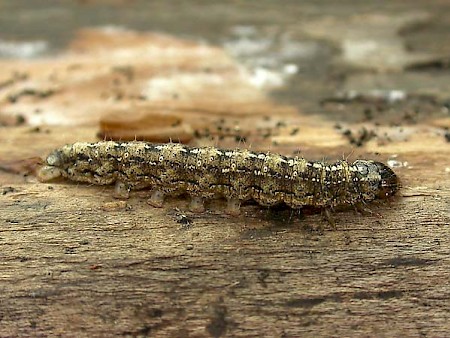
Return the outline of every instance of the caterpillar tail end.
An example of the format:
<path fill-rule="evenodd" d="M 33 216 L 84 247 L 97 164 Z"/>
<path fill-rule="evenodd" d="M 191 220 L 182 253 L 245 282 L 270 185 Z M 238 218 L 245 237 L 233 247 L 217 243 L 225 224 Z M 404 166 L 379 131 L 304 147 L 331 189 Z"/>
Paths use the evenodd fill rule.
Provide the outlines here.
<path fill-rule="evenodd" d="M 62 176 L 62 172 L 59 168 L 52 166 L 42 166 L 37 172 L 36 176 L 40 182 L 47 182 L 52 181 Z"/>

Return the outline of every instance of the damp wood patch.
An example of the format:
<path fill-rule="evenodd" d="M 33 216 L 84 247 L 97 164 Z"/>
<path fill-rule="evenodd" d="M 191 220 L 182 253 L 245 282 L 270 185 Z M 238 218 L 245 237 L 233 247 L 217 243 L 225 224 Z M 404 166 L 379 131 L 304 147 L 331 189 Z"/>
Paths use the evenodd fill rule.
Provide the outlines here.
<path fill-rule="evenodd" d="M 151 189 L 152 193 L 148 203 L 156 207 L 162 207 L 165 196 L 176 196 L 188 193 L 191 198 L 190 210 L 197 212 L 204 211 L 204 199 L 223 198 L 227 200 L 227 214 L 238 214 L 241 202 L 249 200 L 253 200 L 263 206 L 271 206 L 283 203 L 294 209 L 299 209 L 304 206 L 331 209 L 344 206 L 364 204 L 377 199 L 385 199 L 395 194 L 398 189 L 398 177 L 386 164 L 370 160 L 357 160 L 352 163 L 343 160 L 332 163 L 309 161 L 300 157 L 289 157 L 274 153 L 253 152 L 245 149 L 230 150 L 211 147 L 190 147 L 176 143 L 162 144 L 155 144 L 143 142 L 123 142 L 106 141 L 94 143 L 80 142 L 63 146 L 49 154 L 44 165 L 38 173 L 38 178 L 45 182 L 61 177 L 74 181 L 100 185 L 115 185 L 115 197 L 128 198 L 130 190 Z"/>

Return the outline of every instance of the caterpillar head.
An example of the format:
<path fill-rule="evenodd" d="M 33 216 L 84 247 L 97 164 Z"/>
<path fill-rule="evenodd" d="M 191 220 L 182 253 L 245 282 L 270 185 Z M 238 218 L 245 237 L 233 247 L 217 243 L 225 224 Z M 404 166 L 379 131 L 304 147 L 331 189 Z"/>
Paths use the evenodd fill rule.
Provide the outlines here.
<path fill-rule="evenodd" d="M 399 181 L 397 175 L 393 171 L 393 170 L 386 165 L 380 162 L 373 162 L 377 167 L 381 180 L 378 186 L 378 198 L 386 198 L 394 195 L 398 191 L 399 187 Z"/>
<path fill-rule="evenodd" d="M 385 199 L 393 195 L 399 190 L 399 181 L 397 176 L 393 171 L 393 170 L 383 163 L 374 161 L 358 160 L 353 163 L 357 170 L 356 176 L 362 191 L 363 196 L 368 199 L 376 199 L 374 198 Z"/>

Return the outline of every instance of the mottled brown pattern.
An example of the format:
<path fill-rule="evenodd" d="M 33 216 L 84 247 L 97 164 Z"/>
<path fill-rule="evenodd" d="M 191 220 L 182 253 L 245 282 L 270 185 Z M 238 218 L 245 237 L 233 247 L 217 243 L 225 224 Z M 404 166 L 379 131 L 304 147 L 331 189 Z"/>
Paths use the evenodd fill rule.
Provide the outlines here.
<path fill-rule="evenodd" d="M 102 185 L 109 184 L 116 184 L 116 196 L 127 198 L 129 191 L 151 187 L 154 191 L 149 203 L 155 206 L 161 206 L 166 195 L 179 195 L 187 192 L 192 198 L 191 210 L 203 211 L 203 199 L 218 198 L 222 197 L 228 200 L 228 212 L 237 214 L 241 201 L 253 199 L 263 206 L 269 206 L 282 203 L 297 209 L 306 206 L 329 208 L 362 203 L 394 195 L 398 188 L 398 179 L 394 172 L 383 163 L 366 160 L 358 160 L 352 163 L 341 161 L 334 163 L 312 162 L 296 157 L 286 157 L 278 154 L 253 152 L 244 149 L 226 150 L 210 147 L 195 148 L 177 144 L 154 144 L 142 142 L 120 142 L 107 141 L 95 143 L 75 143 L 56 150 L 47 157 L 46 164 L 39 173 L 39 178 L 43 181 L 48 181 L 61 176 L 76 181 Z"/>

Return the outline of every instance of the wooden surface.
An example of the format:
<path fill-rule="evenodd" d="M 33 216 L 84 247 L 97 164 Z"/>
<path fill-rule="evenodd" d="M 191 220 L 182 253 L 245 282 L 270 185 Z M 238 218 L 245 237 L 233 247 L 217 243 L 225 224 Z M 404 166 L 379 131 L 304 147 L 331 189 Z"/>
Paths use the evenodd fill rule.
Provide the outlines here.
<path fill-rule="evenodd" d="M 198 15 L 206 4 L 191 9 L 192 16 L 180 20 L 172 3 L 161 16 L 160 6 L 153 10 L 130 12 L 118 8 L 116 18 L 142 19 L 155 29 L 162 18 L 186 36 L 195 25 L 200 33 L 226 34 L 235 24 L 266 22 L 258 34 L 280 50 L 255 52 L 253 70 L 261 68 L 258 57 L 272 56 L 277 66 L 300 64 L 296 74 L 262 72 L 276 83 L 255 82 L 251 62 L 243 63 L 219 47 L 209 46 L 201 36 L 196 43 L 158 34 L 123 30 L 81 30 L 57 55 L 28 60 L 0 59 L 0 337 L 34 336 L 95 337 L 128 336 L 185 337 L 442 337 L 450 335 L 450 143 L 446 140 L 450 127 L 448 92 L 449 72 L 439 55 L 448 55 L 448 12 L 424 2 L 421 6 L 435 12 L 435 17 L 407 12 L 414 7 L 401 1 L 405 13 L 369 14 L 380 6 L 361 1 L 326 9 L 311 1 L 307 7 L 259 7 L 251 3 L 245 12 L 236 7 L 237 16 L 225 15 L 223 3 L 200 21 Z M 243 206 L 241 217 L 225 216 L 223 201 L 212 201 L 204 214 L 189 214 L 187 199 L 170 199 L 161 210 L 147 205 L 148 192 L 135 192 L 126 203 L 112 199 L 113 188 L 69 183 L 40 184 L 32 174 L 24 175 L 39 157 L 64 144 L 79 141 L 96 141 L 99 134 L 105 137 L 189 140 L 194 146 L 208 143 L 197 134 L 214 137 L 213 143 L 230 147 L 239 145 L 291 155 L 298 150 L 309 159 L 368 158 L 392 163 L 403 185 L 396 199 L 370 206 L 375 215 L 361 215 L 351 210 L 335 213 L 336 229 L 332 229 L 318 212 L 299 217 L 289 210 L 271 210 L 254 205 Z M 353 46 L 360 57 L 356 61 L 336 49 Z M 61 15 L 61 21 L 78 21 L 87 24 L 83 16 Z M 293 54 L 292 60 L 282 58 L 306 43 L 307 53 Z M 40 6 L 35 14 L 54 31 Z M 297 30 L 298 24 L 316 39 L 317 45 Z M 106 8 L 86 7 L 86 18 Z M 370 63 L 359 47 L 370 46 Z M 353 6 L 370 6 L 358 15 Z M 423 64 L 422 49 L 433 62 Z M 433 24 L 421 33 L 423 20 Z M 415 27 L 417 35 L 406 30 L 405 24 Z M 218 36 L 212 41 L 229 41 L 228 36 Z M 420 71 L 403 71 L 418 64 Z M 373 40 L 381 47 L 372 51 Z M 316 12 L 319 20 L 308 17 Z"/>
<path fill-rule="evenodd" d="M 371 208 L 383 216 L 364 216 L 351 211 L 336 213 L 337 230 L 330 229 L 320 214 L 307 215 L 303 220 L 292 216 L 289 211 L 270 211 L 254 205 L 245 206 L 241 217 L 231 218 L 222 214 L 223 202 L 213 202 L 205 214 L 194 215 L 186 211 L 188 201 L 181 199 L 169 201 L 163 209 L 150 208 L 145 201 L 146 192 L 135 193 L 125 206 L 111 198 L 112 188 L 63 183 L 50 185 L 38 183 L 34 177 L 11 173 L 11 167 L 4 164 L 0 176 L 3 193 L 0 197 L 1 220 L 0 237 L 0 336 L 176 336 L 332 336 L 415 336 L 442 337 L 449 333 L 450 306 L 449 173 L 449 146 L 442 137 L 429 135 L 430 150 L 411 152 L 415 140 L 399 145 L 405 151 L 399 155 L 411 167 L 396 169 L 404 185 L 398 199 Z M 11 127 L 0 135 L 0 159 L 16 160 L 43 155 L 52 148 L 77 139 L 94 140 L 95 130 L 91 128 L 73 130 L 61 128 L 46 128 L 34 133 L 29 127 Z M 427 140 L 422 136 L 416 145 Z M 313 230 L 324 226 L 324 231 Z"/>

